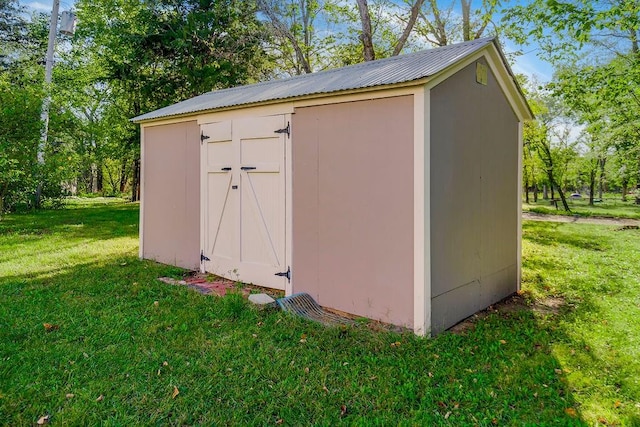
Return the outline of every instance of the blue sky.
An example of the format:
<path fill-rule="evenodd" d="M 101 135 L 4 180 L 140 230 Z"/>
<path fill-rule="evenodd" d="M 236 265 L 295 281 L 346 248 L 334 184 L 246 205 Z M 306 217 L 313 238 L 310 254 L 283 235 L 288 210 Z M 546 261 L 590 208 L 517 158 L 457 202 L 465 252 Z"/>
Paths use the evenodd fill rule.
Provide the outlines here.
<path fill-rule="evenodd" d="M 515 73 L 524 74 L 530 77 L 534 77 L 540 83 L 550 81 L 553 75 L 553 68 L 550 64 L 539 59 L 536 54 L 538 49 L 537 44 L 533 43 L 531 45 L 522 47 L 524 54 L 516 58 L 512 68 Z M 22 0 L 21 3 L 35 10 L 45 12 L 50 12 L 52 7 L 52 0 L 44 0 L 34 1 Z M 60 5 L 60 11 L 69 10 L 74 6 L 74 0 L 61 0 Z M 508 53 L 515 51 L 519 48 L 511 42 L 507 41 L 502 48 Z"/>

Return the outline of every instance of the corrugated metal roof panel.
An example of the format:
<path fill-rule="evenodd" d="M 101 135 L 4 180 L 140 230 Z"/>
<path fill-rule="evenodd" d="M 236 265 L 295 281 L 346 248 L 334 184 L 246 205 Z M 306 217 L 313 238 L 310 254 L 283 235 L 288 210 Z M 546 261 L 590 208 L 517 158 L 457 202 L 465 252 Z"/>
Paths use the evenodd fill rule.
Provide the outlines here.
<path fill-rule="evenodd" d="M 198 112 L 275 100 L 281 100 L 303 96 L 338 92 L 408 82 L 432 76 L 453 64 L 493 42 L 494 38 L 484 38 L 471 41 L 354 65 L 320 72 L 210 92 L 136 117 L 132 120 L 137 122 Z"/>

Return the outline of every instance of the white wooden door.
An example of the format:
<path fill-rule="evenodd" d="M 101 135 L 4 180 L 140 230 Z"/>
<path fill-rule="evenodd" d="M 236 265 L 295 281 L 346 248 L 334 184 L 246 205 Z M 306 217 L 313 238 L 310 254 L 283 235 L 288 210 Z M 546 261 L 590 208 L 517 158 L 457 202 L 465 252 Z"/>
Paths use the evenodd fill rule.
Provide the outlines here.
<path fill-rule="evenodd" d="M 286 192 L 285 149 L 287 133 L 275 133 L 288 125 L 285 115 L 272 116 L 241 119 L 202 125 L 202 134 L 210 138 L 204 140 L 203 156 L 206 160 L 203 175 L 203 229 L 204 233 L 203 266 L 204 270 L 230 279 L 278 289 L 285 289 L 287 279 L 276 274 L 287 271 L 286 246 Z"/>

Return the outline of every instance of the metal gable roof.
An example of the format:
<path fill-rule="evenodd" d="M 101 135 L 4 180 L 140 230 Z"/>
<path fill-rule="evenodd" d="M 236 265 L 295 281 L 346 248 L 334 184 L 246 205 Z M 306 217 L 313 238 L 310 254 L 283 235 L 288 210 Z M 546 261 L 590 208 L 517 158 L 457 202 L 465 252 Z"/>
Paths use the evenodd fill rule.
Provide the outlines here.
<path fill-rule="evenodd" d="M 199 112 L 276 100 L 283 100 L 302 96 L 323 94 L 403 83 L 432 76 L 488 45 L 494 42 L 494 38 L 483 38 L 471 41 L 363 63 L 325 71 L 288 78 L 209 92 L 181 102 L 136 117 L 131 121 L 138 122 Z"/>

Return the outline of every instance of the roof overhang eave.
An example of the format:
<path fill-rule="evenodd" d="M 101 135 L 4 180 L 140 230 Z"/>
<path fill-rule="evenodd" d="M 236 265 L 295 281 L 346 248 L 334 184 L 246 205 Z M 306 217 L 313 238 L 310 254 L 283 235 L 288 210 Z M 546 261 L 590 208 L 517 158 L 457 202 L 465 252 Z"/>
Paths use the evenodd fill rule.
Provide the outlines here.
<path fill-rule="evenodd" d="M 426 84 L 432 77 L 431 76 L 405 82 L 361 88 L 311 94 L 249 103 L 245 103 L 224 107 L 197 110 L 178 114 L 173 114 L 154 117 L 152 118 L 139 120 L 131 119 L 131 122 L 142 125 L 169 120 L 177 120 L 190 117 L 219 112 L 271 105 L 301 101 L 334 97 L 337 96 L 359 94 L 365 93 L 380 92 L 388 90 L 416 86 L 420 86 Z"/>

